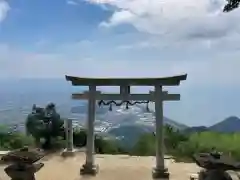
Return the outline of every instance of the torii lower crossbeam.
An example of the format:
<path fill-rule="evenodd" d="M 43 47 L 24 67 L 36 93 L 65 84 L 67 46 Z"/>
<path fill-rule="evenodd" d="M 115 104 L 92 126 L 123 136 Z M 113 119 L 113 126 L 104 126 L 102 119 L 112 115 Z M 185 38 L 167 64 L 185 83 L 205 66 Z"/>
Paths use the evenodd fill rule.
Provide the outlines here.
<path fill-rule="evenodd" d="M 153 90 L 152 92 L 151 90 L 149 94 L 130 94 L 126 96 L 124 96 L 120 94 L 105 94 L 107 93 L 102 94 L 100 91 L 96 91 L 95 99 L 98 100 L 106 100 L 104 101 L 113 100 L 128 100 L 137 101 L 144 100 L 155 101 L 155 98 Z M 180 94 L 168 94 L 168 92 L 167 91 L 163 91 L 161 96 L 163 97 L 161 99 L 165 101 L 169 101 L 180 100 Z M 75 100 L 85 100 L 89 99 L 90 92 L 89 94 L 88 90 L 87 92 L 81 93 L 76 93 L 72 94 L 72 99 Z"/>

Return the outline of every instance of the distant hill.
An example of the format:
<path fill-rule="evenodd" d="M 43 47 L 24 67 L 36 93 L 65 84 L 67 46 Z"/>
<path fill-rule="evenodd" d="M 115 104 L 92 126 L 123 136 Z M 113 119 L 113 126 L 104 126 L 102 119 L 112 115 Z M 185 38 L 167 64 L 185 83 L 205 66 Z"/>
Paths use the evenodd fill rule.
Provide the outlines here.
<path fill-rule="evenodd" d="M 208 129 L 212 131 L 219 132 L 231 133 L 232 132 L 240 132 L 240 120 L 239 118 L 235 116 L 230 116 L 232 117 L 229 117 L 218 123 L 214 125 L 209 127 Z"/>
<path fill-rule="evenodd" d="M 113 136 L 120 140 L 120 142 L 125 148 L 127 147 L 129 148 L 133 146 L 137 141 L 142 134 L 147 133 L 151 133 L 155 132 L 155 112 L 153 111 L 146 111 L 146 110 L 145 106 L 140 105 L 136 105 L 127 110 L 126 110 L 124 106 L 120 107 L 114 107 L 112 111 L 110 113 L 106 107 L 99 108 L 97 118 L 99 125 L 99 127 L 106 127 L 106 123 L 108 123 L 106 132 L 112 136 Z M 166 124 L 170 125 L 175 128 L 181 130 L 187 127 L 186 125 L 177 122 L 168 118 L 164 117 L 164 124 Z"/>
<path fill-rule="evenodd" d="M 209 127 L 201 126 L 191 127 L 184 129 L 184 132 L 191 133 L 197 132 L 210 131 L 226 133 L 240 132 L 240 120 L 239 118 L 235 116 L 230 116 L 232 117 L 229 117 L 220 122 Z"/>

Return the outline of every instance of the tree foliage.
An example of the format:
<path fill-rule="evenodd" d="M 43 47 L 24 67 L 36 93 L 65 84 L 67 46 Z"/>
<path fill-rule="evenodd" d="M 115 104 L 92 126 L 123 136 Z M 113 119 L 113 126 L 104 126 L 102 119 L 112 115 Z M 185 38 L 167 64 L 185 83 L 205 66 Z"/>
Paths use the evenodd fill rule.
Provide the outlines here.
<path fill-rule="evenodd" d="M 232 11 L 237 8 L 239 7 L 240 1 L 240 0 L 226 0 L 227 2 L 227 3 L 224 7 L 223 12 L 228 12 Z"/>
<path fill-rule="evenodd" d="M 39 145 L 41 137 L 45 140 L 45 143 L 43 144 L 44 148 L 50 148 L 52 138 L 59 136 L 62 136 L 64 131 L 64 122 L 60 117 L 60 116 L 57 112 L 54 104 L 50 103 L 44 108 L 36 107 L 36 105 L 33 105 L 32 111 L 28 116 L 26 120 L 26 128 L 27 134 L 31 134 L 34 138 L 37 145 Z"/>
<path fill-rule="evenodd" d="M 173 155 L 176 159 L 181 160 L 191 160 L 193 153 L 206 152 L 210 152 L 213 147 L 227 155 L 231 156 L 237 160 L 240 160 L 240 144 L 239 146 L 240 138 L 240 133 L 220 133 L 207 131 L 198 133 L 187 134 L 174 130 L 170 127 L 165 127 L 165 152 L 168 154 Z M 150 156 L 155 154 L 155 136 L 152 136 L 152 134 L 146 134 L 141 137 L 134 147 L 133 154 Z"/>
<path fill-rule="evenodd" d="M 31 146 L 33 144 L 33 140 L 30 136 L 26 136 L 25 134 L 19 132 L 13 131 L 11 131 L 8 127 L 2 126 L 0 128 L 0 149 L 3 150 L 8 150 L 17 149 L 26 146 Z"/>
<path fill-rule="evenodd" d="M 121 148 L 120 144 L 116 141 L 111 139 L 107 139 L 97 135 L 95 137 L 95 150 L 97 153 L 104 154 L 108 153 L 111 154 L 125 153 L 125 151 Z M 85 147 L 87 144 L 87 131 L 84 129 L 78 128 L 74 128 L 73 135 L 73 142 L 75 147 Z"/>
<path fill-rule="evenodd" d="M 141 136 L 138 141 L 134 146 L 131 152 L 132 155 L 143 156 L 153 156 L 155 153 L 155 138 L 153 134 L 145 134 Z"/>

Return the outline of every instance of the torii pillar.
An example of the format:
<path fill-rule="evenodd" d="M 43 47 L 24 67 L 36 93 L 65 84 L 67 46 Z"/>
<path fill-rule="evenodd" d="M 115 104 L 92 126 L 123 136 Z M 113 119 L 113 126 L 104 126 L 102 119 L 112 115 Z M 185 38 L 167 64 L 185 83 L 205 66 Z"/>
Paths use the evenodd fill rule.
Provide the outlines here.
<path fill-rule="evenodd" d="M 96 98 L 96 87 L 95 85 L 91 85 L 89 86 L 88 105 L 88 112 L 87 131 L 87 142 L 86 157 L 86 161 L 85 163 L 80 170 L 80 174 L 87 174 L 96 175 L 98 171 L 98 165 L 95 164 L 94 159 L 95 150 L 94 143 L 95 138 L 94 127 L 95 116 Z"/>
<path fill-rule="evenodd" d="M 157 85 L 156 84 L 154 93 L 155 99 L 155 119 L 156 137 L 156 166 L 153 170 L 152 174 L 153 178 L 164 178 L 168 179 L 169 177 L 168 169 L 166 168 L 164 160 L 164 151 L 165 147 L 164 140 L 164 136 L 163 111 L 163 101 L 164 101 L 163 97 L 162 86 Z"/>

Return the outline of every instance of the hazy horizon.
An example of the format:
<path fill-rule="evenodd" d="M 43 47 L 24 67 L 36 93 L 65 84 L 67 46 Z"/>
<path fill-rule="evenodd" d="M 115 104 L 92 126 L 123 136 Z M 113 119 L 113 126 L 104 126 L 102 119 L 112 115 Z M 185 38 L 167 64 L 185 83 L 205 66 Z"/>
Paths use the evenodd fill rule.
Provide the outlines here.
<path fill-rule="evenodd" d="M 165 103 L 164 108 L 164 116 L 165 116 L 178 122 L 191 126 L 204 125 L 209 126 L 218 122 L 230 116 L 235 116 L 240 117 L 240 113 L 237 106 L 238 102 L 240 102 L 236 97 L 232 96 L 232 99 L 224 99 L 225 90 L 217 90 L 214 93 L 213 89 L 195 89 L 194 91 L 184 90 L 179 87 L 171 87 L 167 88 L 170 92 L 177 93 L 181 93 L 181 101 L 175 102 L 169 102 Z M 48 102 L 56 101 L 55 103 L 58 105 L 65 103 L 69 104 L 69 106 L 73 103 L 77 105 L 78 101 L 71 100 L 71 92 L 80 92 L 86 89 L 86 87 L 74 87 L 68 82 L 64 79 L 52 79 L 44 80 L 46 79 L 38 80 L 34 79 L 30 80 L 25 79 L 8 82 L 4 82 L 0 79 L 0 86 L 2 87 L 0 90 L 0 100 L 1 98 L 1 94 L 7 94 L 12 97 L 12 101 L 18 102 L 18 107 L 20 107 L 22 102 L 26 101 L 29 105 L 34 103 L 38 104 L 38 100 L 41 105 Z M 133 89 L 133 92 L 148 92 L 149 88 L 147 87 L 139 87 Z M 102 87 L 102 91 L 114 92 L 119 91 L 116 87 Z M 236 94 L 240 91 L 236 90 L 232 90 L 232 94 L 236 93 Z M 231 108 L 234 102 L 236 104 L 235 109 Z M 227 102 L 232 104 L 225 106 Z M 5 102 L 1 101 L 2 107 Z M 202 112 L 201 116 L 197 115 L 200 112 Z M 67 106 L 70 112 L 70 107 Z M 194 95 L 198 94 L 198 96 Z"/>

